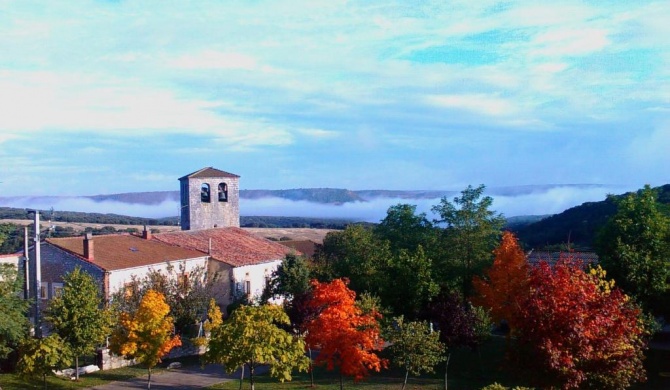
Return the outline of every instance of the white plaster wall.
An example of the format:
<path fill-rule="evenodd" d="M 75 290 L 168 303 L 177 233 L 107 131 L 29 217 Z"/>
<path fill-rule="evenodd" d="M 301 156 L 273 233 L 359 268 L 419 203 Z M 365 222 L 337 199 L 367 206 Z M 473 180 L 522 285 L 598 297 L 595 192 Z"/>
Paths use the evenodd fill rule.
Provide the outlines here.
<path fill-rule="evenodd" d="M 255 265 L 236 267 L 232 269 L 234 282 L 233 280 L 235 290 L 247 293 L 244 289 L 246 280 L 251 282 L 251 295 L 257 297 L 261 295 L 266 283 L 266 277 L 270 277 L 272 274 L 282 262 L 282 259 Z"/>
<path fill-rule="evenodd" d="M 20 261 L 22 261 L 24 257 L 21 255 L 0 255 L 0 264 L 12 264 L 16 267 L 18 268 Z"/>
<path fill-rule="evenodd" d="M 174 270 L 173 272 L 178 273 L 182 264 L 186 273 L 191 273 L 196 267 L 201 267 L 207 270 L 208 262 L 208 256 L 198 258 L 168 262 L 146 266 L 130 268 L 121 270 L 111 271 L 109 277 L 109 281 L 110 295 L 120 290 L 126 283 L 131 281 L 133 275 L 141 279 L 151 270 L 158 271 L 167 274 L 168 267 L 172 266 Z"/>

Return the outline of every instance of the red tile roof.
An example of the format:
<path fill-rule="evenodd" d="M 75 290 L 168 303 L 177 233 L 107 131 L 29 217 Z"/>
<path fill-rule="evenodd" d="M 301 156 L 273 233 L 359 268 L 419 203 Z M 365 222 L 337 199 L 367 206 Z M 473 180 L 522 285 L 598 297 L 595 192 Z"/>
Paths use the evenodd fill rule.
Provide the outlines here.
<path fill-rule="evenodd" d="M 207 255 L 191 249 L 176 247 L 152 240 L 148 240 L 129 234 L 109 235 L 92 236 L 94 259 L 88 260 L 84 258 L 83 237 L 53 238 L 46 239 L 48 243 L 67 251 L 105 270 L 110 271 L 163 263 L 173 261 L 203 257 Z"/>
<path fill-rule="evenodd" d="M 234 266 L 254 265 L 282 259 L 292 250 L 280 244 L 254 235 L 239 228 L 231 227 L 201 230 L 172 232 L 154 234 L 153 239 L 164 243 L 208 253 L 210 238 L 211 240 L 211 256 L 215 259 Z"/>
<path fill-rule="evenodd" d="M 563 259 L 577 261 L 582 261 L 585 265 L 592 264 L 597 264 L 599 260 L 597 254 L 590 252 L 558 252 L 536 251 L 531 251 L 527 256 L 528 262 L 532 265 L 537 264 L 544 261 L 551 265 L 555 264 L 559 259 Z"/>
<path fill-rule="evenodd" d="M 220 177 L 239 178 L 239 176 L 231 173 L 227 172 L 211 167 L 206 167 L 192 173 L 184 176 L 178 179 L 181 180 L 187 178 L 216 178 Z"/>

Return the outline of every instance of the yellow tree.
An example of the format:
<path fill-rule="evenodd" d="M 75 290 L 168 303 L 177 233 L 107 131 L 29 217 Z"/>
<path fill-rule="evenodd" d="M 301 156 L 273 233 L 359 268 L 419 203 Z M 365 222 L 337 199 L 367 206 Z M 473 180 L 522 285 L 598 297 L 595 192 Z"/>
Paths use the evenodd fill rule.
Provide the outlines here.
<path fill-rule="evenodd" d="M 490 309 L 493 320 L 497 322 L 506 320 L 512 333 L 516 328 L 518 315 L 520 308 L 519 303 L 523 301 L 528 294 L 529 270 L 525 255 L 516 238 L 511 232 L 505 231 L 500 244 L 494 251 L 495 259 L 492 267 L 485 272 L 486 280 L 476 276 L 473 280 L 473 285 L 476 293 L 472 300 L 475 305 L 482 306 Z"/>
<path fill-rule="evenodd" d="M 172 348 L 181 345 L 180 336 L 173 335 L 174 321 L 168 314 L 170 309 L 163 294 L 150 289 L 144 295 L 137 310 L 133 313 L 123 312 L 119 314 L 119 323 L 112 336 L 110 348 L 113 352 L 128 358 L 133 358 L 138 362 L 147 366 L 148 372 L 148 378 L 147 389 L 151 388 L 151 371 Z"/>

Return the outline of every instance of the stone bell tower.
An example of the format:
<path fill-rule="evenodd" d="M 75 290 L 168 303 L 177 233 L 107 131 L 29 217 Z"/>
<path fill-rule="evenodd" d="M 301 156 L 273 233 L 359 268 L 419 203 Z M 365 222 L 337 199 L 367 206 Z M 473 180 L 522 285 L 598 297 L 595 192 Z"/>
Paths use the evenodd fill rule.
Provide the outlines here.
<path fill-rule="evenodd" d="M 180 178 L 180 217 L 182 230 L 196 230 L 220 227 L 240 227 L 239 208 L 239 176 L 209 166 Z"/>

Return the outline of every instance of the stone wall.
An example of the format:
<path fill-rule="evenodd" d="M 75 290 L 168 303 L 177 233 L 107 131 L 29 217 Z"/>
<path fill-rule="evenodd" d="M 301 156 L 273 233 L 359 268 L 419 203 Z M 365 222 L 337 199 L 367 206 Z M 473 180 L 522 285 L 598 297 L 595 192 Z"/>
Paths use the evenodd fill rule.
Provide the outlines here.
<path fill-rule="evenodd" d="M 182 183 L 181 192 L 188 190 L 187 199 L 182 192 L 182 202 L 187 201 L 187 204 L 182 204 L 182 214 L 181 218 L 182 230 L 193 230 L 206 229 L 218 227 L 239 227 L 239 178 L 223 177 L 221 178 L 192 178 L 184 179 L 189 184 L 186 186 Z M 218 187 L 220 183 L 225 183 L 228 189 L 227 201 L 219 201 L 218 196 Z M 203 184 L 208 184 L 210 188 L 210 202 L 204 202 L 201 199 L 201 188 Z"/>
<path fill-rule="evenodd" d="M 121 356 L 114 355 L 108 348 L 102 348 L 98 350 L 98 356 L 97 361 L 98 367 L 102 370 L 109 370 L 139 364 L 133 359 L 126 359 Z M 182 346 L 174 348 L 162 359 L 173 359 L 181 357 L 202 355 L 206 350 L 206 348 L 202 346 L 196 346 L 188 339 L 182 339 Z"/>

